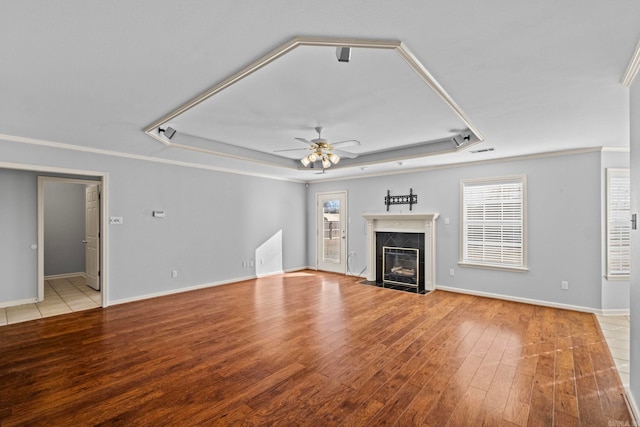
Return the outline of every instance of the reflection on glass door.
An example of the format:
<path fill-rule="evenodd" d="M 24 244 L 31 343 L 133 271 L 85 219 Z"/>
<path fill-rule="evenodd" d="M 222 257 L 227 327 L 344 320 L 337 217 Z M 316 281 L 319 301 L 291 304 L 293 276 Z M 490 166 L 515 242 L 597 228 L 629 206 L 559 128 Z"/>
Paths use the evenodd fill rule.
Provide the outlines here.
<path fill-rule="evenodd" d="M 322 270 L 342 273 L 346 273 L 346 224 L 345 220 L 346 216 L 346 193 L 342 192 L 338 193 L 321 193 L 317 195 L 318 199 L 317 208 L 318 206 L 318 261 L 317 259 L 318 269 Z"/>

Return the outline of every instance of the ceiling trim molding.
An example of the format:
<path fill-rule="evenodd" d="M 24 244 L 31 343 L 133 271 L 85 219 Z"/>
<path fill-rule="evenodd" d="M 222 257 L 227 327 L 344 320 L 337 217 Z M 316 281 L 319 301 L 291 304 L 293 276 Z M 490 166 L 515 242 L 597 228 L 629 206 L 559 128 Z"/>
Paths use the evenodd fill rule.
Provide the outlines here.
<path fill-rule="evenodd" d="M 143 155 L 94 148 L 50 141 L 4 134 L 0 134 L 0 140 L 19 143 L 41 146 L 52 148 L 83 152 L 100 155 L 130 159 L 186 167 L 247 176 L 299 183 L 304 183 L 307 181 L 296 179 L 279 177 L 271 175 L 240 171 L 238 170 L 206 165 L 196 163 L 165 159 Z M 48 167 L 35 165 L 37 166 L 33 166 L 37 168 Z"/>
<path fill-rule="evenodd" d="M 631 87 L 635 78 L 640 70 L 640 39 L 630 60 L 621 82 L 625 87 Z"/>
<path fill-rule="evenodd" d="M 144 128 L 145 133 L 163 144 L 167 146 L 184 149 L 193 149 L 188 145 L 174 143 L 160 136 L 159 130 L 161 126 L 166 125 L 173 119 L 255 72 L 291 51 L 300 46 L 345 47 L 351 47 L 395 50 L 405 62 L 451 109 L 455 113 L 474 136 L 471 143 L 458 147 L 456 151 L 464 150 L 484 140 L 482 135 L 466 114 L 407 47 L 404 43 L 398 40 L 387 40 L 299 36 L 289 40 L 240 70 L 151 124 Z M 199 147 L 195 151 L 216 155 L 228 155 L 217 151 Z M 255 159 L 240 156 L 241 160 L 256 161 Z"/>
<path fill-rule="evenodd" d="M 571 149 L 515 156 L 466 162 L 457 162 L 441 165 L 430 166 L 399 170 L 365 174 L 354 176 L 335 178 L 320 179 L 312 181 L 308 181 L 307 184 L 323 183 L 330 182 L 386 176 L 398 175 L 431 171 L 471 166 L 475 166 L 498 163 L 533 159 L 574 155 L 597 152 L 614 151 L 609 149 L 616 147 L 590 147 L 586 148 Z"/>
<path fill-rule="evenodd" d="M 630 151 L 630 147 L 617 147 L 609 146 L 605 146 L 601 148 L 603 152 L 614 152 L 629 153 Z"/>
<path fill-rule="evenodd" d="M 404 43 L 400 43 L 400 45 L 396 50 L 396 51 L 426 84 L 431 87 L 442 100 L 456 113 L 469 129 L 475 135 L 477 139 L 474 143 L 484 142 L 484 138 L 480 132 L 471 121 L 467 115 L 449 95 L 414 55 L 409 50 Z M 468 148 L 471 144 L 466 144 L 465 146 L 457 148 L 460 150 Z"/>

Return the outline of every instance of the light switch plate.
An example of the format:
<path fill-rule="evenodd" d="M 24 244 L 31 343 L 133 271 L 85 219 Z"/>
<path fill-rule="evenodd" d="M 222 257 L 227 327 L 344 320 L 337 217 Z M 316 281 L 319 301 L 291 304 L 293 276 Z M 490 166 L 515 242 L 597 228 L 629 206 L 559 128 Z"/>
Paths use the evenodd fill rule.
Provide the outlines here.
<path fill-rule="evenodd" d="M 114 225 L 118 225 L 123 224 L 123 217 L 110 217 L 109 222 L 109 224 Z"/>

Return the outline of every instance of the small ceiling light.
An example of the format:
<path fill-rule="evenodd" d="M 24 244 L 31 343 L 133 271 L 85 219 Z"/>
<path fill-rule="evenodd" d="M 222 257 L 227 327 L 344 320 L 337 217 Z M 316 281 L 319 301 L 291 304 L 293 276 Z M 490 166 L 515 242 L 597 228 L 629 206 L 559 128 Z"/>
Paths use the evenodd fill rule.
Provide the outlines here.
<path fill-rule="evenodd" d="M 471 141 L 471 135 L 468 133 L 462 133 L 452 138 L 453 141 L 457 149 L 458 148 Z"/>
<path fill-rule="evenodd" d="M 310 154 L 309 154 L 307 158 L 308 158 L 309 162 L 313 163 L 314 162 L 319 159 L 316 153 L 312 153 Z"/>
<path fill-rule="evenodd" d="M 340 161 L 340 157 L 337 155 L 333 153 L 329 153 L 328 155 L 328 159 L 334 164 L 336 164 Z"/>
<path fill-rule="evenodd" d="M 304 167 L 310 166 L 309 165 L 311 162 L 308 157 L 308 156 L 300 160 Z"/>
<path fill-rule="evenodd" d="M 344 62 L 348 63 L 350 60 L 351 53 L 351 49 L 352 48 L 348 47 L 339 46 L 336 50 L 336 55 L 339 63 L 340 62 Z"/>
<path fill-rule="evenodd" d="M 165 137 L 170 140 L 174 137 L 176 133 L 175 129 L 169 126 L 165 127 L 160 127 L 158 131 L 159 133 Z"/>

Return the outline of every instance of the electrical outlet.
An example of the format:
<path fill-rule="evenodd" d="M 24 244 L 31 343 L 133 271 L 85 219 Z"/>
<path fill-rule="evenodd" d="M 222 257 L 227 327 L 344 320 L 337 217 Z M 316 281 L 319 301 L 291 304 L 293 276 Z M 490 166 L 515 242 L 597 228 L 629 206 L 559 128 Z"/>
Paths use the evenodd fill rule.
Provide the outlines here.
<path fill-rule="evenodd" d="M 176 270 L 172 270 L 171 272 L 171 276 L 172 278 L 176 278 L 178 275 L 178 271 Z"/>
<path fill-rule="evenodd" d="M 563 290 L 567 290 L 569 289 L 569 285 L 568 281 L 562 281 L 561 284 L 561 289 Z"/>
<path fill-rule="evenodd" d="M 450 277 L 451 276 L 455 276 L 455 271 L 453 268 L 449 270 Z"/>

